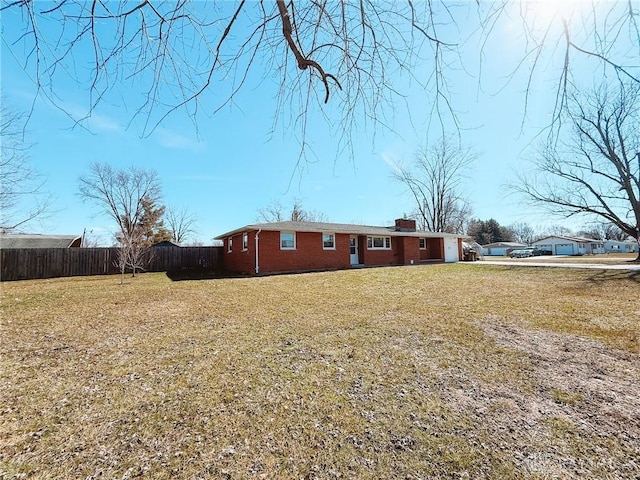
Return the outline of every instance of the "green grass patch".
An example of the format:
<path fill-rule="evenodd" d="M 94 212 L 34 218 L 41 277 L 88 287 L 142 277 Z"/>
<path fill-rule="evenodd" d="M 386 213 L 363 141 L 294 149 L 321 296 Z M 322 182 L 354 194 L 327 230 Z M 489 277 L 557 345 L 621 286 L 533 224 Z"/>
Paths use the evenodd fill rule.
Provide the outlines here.
<path fill-rule="evenodd" d="M 560 389 L 553 389 L 551 393 L 553 401 L 557 403 L 568 405 L 575 405 L 585 398 L 583 395 L 579 393 L 566 392 Z"/>

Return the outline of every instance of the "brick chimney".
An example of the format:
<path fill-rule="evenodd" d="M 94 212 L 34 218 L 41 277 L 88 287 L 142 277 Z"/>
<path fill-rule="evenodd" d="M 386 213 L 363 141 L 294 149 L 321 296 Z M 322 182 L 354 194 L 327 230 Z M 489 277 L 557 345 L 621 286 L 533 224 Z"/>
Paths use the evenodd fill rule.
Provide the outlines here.
<path fill-rule="evenodd" d="M 395 219 L 395 230 L 402 232 L 416 232 L 416 221 L 411 219 L 401 218 L 403 219 Z"/>

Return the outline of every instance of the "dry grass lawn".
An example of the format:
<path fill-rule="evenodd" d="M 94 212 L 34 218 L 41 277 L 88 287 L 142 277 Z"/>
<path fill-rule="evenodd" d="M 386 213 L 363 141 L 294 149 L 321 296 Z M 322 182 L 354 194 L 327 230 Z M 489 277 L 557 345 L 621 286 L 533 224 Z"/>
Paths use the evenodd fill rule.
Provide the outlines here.
<path fill-rule="evenodd" d="M 418 267 L 385 268 L 269 277 L 173 282 L 163 274 L 146 274 L 119 285 L 119 277 L 93 277 L 5 283 L 1 285 L 0 356 L 0 478 L 76 479 L 175 478 L 281 479 L 574 478 L 640 478 L 640 274 L 632 273 L 456 264 Z"/>

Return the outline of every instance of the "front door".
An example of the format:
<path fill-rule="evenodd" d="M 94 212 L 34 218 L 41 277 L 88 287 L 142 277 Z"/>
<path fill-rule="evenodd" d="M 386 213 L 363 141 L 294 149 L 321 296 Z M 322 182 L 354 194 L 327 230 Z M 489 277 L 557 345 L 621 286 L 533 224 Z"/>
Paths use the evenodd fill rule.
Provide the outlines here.
<path fill-rule="evenodd" d="M 356 236 L 350 236 L 350 261 L 351 265 L 356 265 L 359 263 L 358 246 L 358 237 Z"/>

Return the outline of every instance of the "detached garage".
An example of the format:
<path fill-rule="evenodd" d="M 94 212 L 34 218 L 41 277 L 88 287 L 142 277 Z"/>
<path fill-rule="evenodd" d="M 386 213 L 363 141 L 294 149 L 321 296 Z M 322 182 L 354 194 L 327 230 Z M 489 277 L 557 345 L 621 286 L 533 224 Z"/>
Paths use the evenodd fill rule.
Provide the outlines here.
<path fill-rule="evenodd" d="M 495 243 L 487 244 L 482 246 L 482 252 L 484 256 L 507 256 L 511 251 L 527 247 L 527 245 L 523 243 L 513 242 L 493 242 Z"/>
<path fill-rule="evenodd" d="M 535 241 L 532 245 L 543 251 L 551 252 L 552 255 L 578 255 L 604 253 L 604 245 L 602 241 L 592 239 L 583 237 L 555 236 L 551 236 Z"/>
<path fill-rule="evenodd" d="M 574 250 L 574 244 L 570 243 L 565 243 L 567 244 L 562 243 L 564 244 L 556 244 L 555 247 L 555 254 L 558 255 L 572 255 L 575 253 Z"/>

